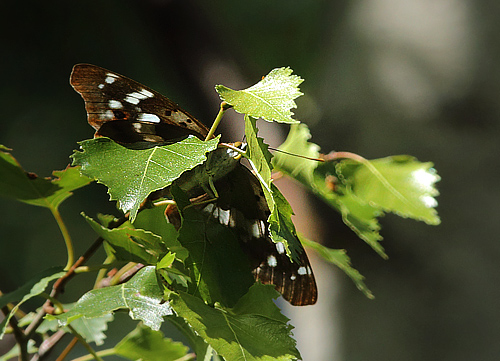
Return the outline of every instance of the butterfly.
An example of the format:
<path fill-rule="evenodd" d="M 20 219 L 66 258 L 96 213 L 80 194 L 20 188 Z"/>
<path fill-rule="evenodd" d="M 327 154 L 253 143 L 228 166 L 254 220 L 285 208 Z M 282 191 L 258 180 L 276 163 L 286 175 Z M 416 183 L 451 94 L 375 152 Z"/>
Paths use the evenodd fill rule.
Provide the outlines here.
<path fill-rule="evenodd" d="M 119 143 L 135 143 L 139 142 L 158 143 L 170 143 L 192 135 L 204 140 L 209 130 L 193 116 L 163 95 L 131 79 L 100 67 L 88 64 L 76 64 L 70 76 L 70 84 L 84 99 L 89 123 L 96 131 L 95 136 L 106 136 Z M 317 299 L 317 288 L 313 272 L 305 250 L 300 248 L 298 261 L 292 262 L 281 243 L 275 243 L 270 239 L 268 220 L 270 212 L 260 182 L 252 172 L 242 164 L 238 162 L 230 172 L 215 182 L 215 188 L 218 192 L 218 199 L 205 205 L 204 210 L 210 213 L 220 224 L 234 230 L 243 250 L 249 258 L 255 279 L 264 284 L 273 284 L 283 297 L 293 305 L 313 305 Z"/>

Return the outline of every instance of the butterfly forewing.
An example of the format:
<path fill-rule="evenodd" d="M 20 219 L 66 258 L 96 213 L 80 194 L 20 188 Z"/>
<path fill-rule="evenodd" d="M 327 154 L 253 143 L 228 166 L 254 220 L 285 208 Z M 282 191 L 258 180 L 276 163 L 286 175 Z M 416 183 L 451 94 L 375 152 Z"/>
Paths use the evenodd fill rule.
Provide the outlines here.
<path fill-rule="evenodd" d="M 159 93 L 117 73 L 90 64 L 79 64 L 74 66 L 69 82 L 85 101 L 89 124 L 96 129 L 96 136 L 106 136 L 120 143 L 151 142 L 173 142 L 189 135 L 204 139 L 208 133 L 207 128 L 187 112 Z M 314 304 L 317 299 L 317 290 L 314 276 L 304 249 L 302 248 L 297 262 L 292 262 L 287 255 L 283 245 L 274 243 L 270 237 L 268 219 L 270 212 L 259 182 L 249 169 L 238 163 L 234 169 L 214 183 L 220 198 L 210 203 L 198 203 L 200 208 L 223 225 L 233 230 L 250 261 L 255 279 L 265 284 L 273 284 L 286 300 L 295 305 L 305 305 Z M 175 209 L 167 215 L 174 225 L 180 226 L 180 215 Z M 186 190 L 190 194 L 199 189 L 204 189 L 203 185 L 198 185 Z M 211 196 L 195 194 L 202 197 L 211 198 Z"/>
<path fill-rule="evenodd" d="M 86 64 L 79 64 L 74 66 L 69 82 L 85 101 L 89 124 L 95 128 L 97 136 L 107 136 L 120 143 L 133 143 L 138 141 L 165 142 L 176 140 L 191 134 L 203 139 L 208 133 L 207 128 L 193 116 L 163 95 L 135 81 L 116 73 L 94 65 Z"/>

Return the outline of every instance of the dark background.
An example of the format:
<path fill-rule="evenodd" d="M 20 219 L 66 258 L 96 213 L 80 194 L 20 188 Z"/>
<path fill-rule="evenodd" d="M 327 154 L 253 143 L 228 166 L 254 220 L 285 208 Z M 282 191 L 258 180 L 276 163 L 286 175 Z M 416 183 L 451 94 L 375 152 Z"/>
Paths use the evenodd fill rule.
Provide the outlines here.
<path fill-rule="evenodd" d="M 291 198 L 299 230 L 333 248 L 345 248 L 377 298 L 368 301 L 343 274 L 310 255 L 319 282 L 320 302 L 313 307 L 295 308 L 283 305 L 292 322 L 305 361 L 408 360 L 498 360 L 500 356 L 499 267 L 499 188 L 500 50 L 500 8 L 495 0 L 370 0 L 353 2 L 321 0 L 187 1 L 117 1 L 3 2 L 0 6 L 0 143 L 9 147 L 25 169 L 47 177 L 52 171 L 65 168 L 78 141 L 92 137 L 93 131 L 86 122 L 83 100 L 67 83 L 74 63 L 91 62 L 135 79 L 172 98 L 208 125 L 216 115 L 219 101 L 213 87 L 216 83 L 240 89 L 253 84 L 275 67 L 289 66 L 306 81 L 300 87 L 306 95 L 298 99 L 297 118 L 309 125 L 314 139 L 325 151 L 346 150 L 371 158 L 410 153 L 422 161 L 433 161 L 440 176 L 438 203 L 442 224 L 436 227 L 390 215 L 382 219 L 382 233 L 389 260 L 382 260 L 341 223 L 339 215 L 313 198 L 305 198 L 293 185 L 278 183 Z M 11 291 L 42 269 L 66 263 L 62 238 L 48 210 L 0 199 L 0 291 Z M 83 210 L 92 217 L 98 212 L 118 213 L 101 186 L 95 184 L 78 192 L 60 207 L 80 255 L 96 237 L 79 214 Z M 109 348 L 133 327 L 125 314 L 116 314 L 122 323 L 108 331 Z M 79 277 L 71 282 L 64 297 L 68 300 L 92 286 L 92 278 Z M 259 124 L 270 145 L 278 146 L 283 129 Z M 240 118 L 230 115 L 225 120 L 227 140 L 241 140 L 241 129 L 227 125 Z M 0 343 L 0 354 L 4 353 L 8 338 Z M 73 357 L 85 352 L 76 348 Z"/>

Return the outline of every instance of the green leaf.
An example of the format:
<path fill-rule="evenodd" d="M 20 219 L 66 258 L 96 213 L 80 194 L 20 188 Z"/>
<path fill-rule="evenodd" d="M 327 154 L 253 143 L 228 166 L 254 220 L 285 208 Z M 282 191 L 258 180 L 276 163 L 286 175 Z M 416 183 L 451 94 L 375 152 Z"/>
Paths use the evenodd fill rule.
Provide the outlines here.
<path fill-rule="evenodd" d="M 79 167 L 69 167 L 62 171 L 53 171 L 54 178 L 40 178 L 36 174 L 25 172 L 15 158 L 9 153 L 7 148 L 2 146 L 0 153 L 0 196 L 11 198 L 33 205 L 55 209 L 67 198 L 73 194 L 71 192 L 88 184 L 93 180 L 79 174 Z"/>
<path fill-rule="evenodd" d="M 161 237 L 156 235 L 151 232 L 140 229 L 124 226 L 119 228 L 109 229 L 102 226 L 86 215 L 82 214 L 95 232 L 109 243 L 114 251 L 114 255 L 118 260 L 131 261 L 148 265 L 153 265 L 157 263 L 160 256 L 166 252 L 166 248 L 162 242 Z"/>
<path fill-rule="evenodd" d="M 236 111 L 256 118 L 262 118 L 268 121 L 274 121 L 286 123 L 298 123 L 292 117 L 292 108 L 296 108 L 295 99 L 303 94 L 299 91 L 299 86 L 303 80 L 298 75 L 292 75 L 293 70 L 287 67 L 274 69 L 259 82 L 251 87 L 243 90 L 236 91 L 221 85 L 216 85 L 216 90 L 219 94 L 222 100 L 233 106 Z"/>
<path fill-rule="evenodd" d="M 117 200 L 119 208 L 125 212 L 130 211 L 130 221 L 134 220 L 140 205 L 150 193 L 168 186 L 184 172 L 206 161 L 206 153 L 216 149 L 219 139 L 218 137 L 206 142 L 202 141 L 195 137 L 191 136 L 179 142 L 162 146 L 156 146 L 145 149 L 130 149 L 114 142 L 108 138 L 101 137 L 80 142 L 82 151 L 76 151 L 72 156 L 74 165 L 81 165 L 81 172 L 86 176 L 97 179 L 99 183 L 105 184 L 112 200 Z"/>
<path fill-rule="evenodd" d="M 93 342 L 97 345 L 102 345 L 106 337 L 104 331 L 108 330 L 106 325 L 114 319 L 113 315 L 107 314 L 100 317 L 90 319 L 80 318 L 73 321 L 71 325 L 88 343 Z M 54 318 L 50 319 L 45 318 L 36 331 L 38 334 L 43 335 L 49 331 L 55 332 L 60 329 L 57 319 Z M 19 326 L 26 326 L 32 322 L 35 317 L 35 313 L 31 313 L 23 317 L 19 322 Z M 74 307 L 75 303 L 70 304 L 63 304 L 63 308 L 66 310 Z M 65 327 L 62 329 L 66 332 L 70 332 L 69 328 Z"/>
<path fill-rule="evenodd" d="M 50 281 L 61 277 L 66 273 L 61 271 L 63 267 L 56 267 L 45 270 L 36 276 L 15 291 L 0 296 L 0 309 L 11 303 L 16 303 L 15 305 L 5 317 L 0 324 L 0 339 L 3 338 L 7 324 L 23 303 L 45 291 Z"/>
<path fill-rule="evenodd" d="M 276 243 L 280 242 L 284 244 L 288 255 L 293 262 L 298 262 L 302 251 L 302 247 L 297 236 L 296 230 L 291 218 L 294 213 L 290 205 L 286 199 L 275 185 L 271 183 L 272 194 L 274 205 L 268 220 L 271 239 Z"/>
<path fill-rule="evenodd" d="M 278 149 L 279 151 L 274 154 L 273 163 L 274 168 L 290 176 L 304 184 L 312 184 L 314 180 L 314 171 L 318 165 L 318 161 L 303 158 L 303 157 L 314 158 L 319 158 L 319 153 L 320 147 L 313 143 L 309 142 L 311 135 L 308 128 L 304 123 L 290 126 L 290 131 L 285 142 L 280 145 Z"/>
<path fill-rule="evenodd" d="M 307 247 L 314 249 L 317 253 L 320 256 L 326 261 L 336 266 L 349 276 L 354 283 L 358 289 L 364 293 L 366 297 L 373 299 L 374 297 L 371 291 L 367 287 L 364 282 L 364 277 L 357 270 L 352 267 L 350 259 L 347 255 L 345 250 L 341 249 L 332 249 L 324 246 L 316 242 L 307 239 L 301 236 L 301 242 Z"/>
<path fill-rule="evenodd" d="M 392 212 L 403 217 L 408 217 L 424 221 L 429 224 L 434 225 L 440 224 L 440 220 L 435 209 L 437 202 L 434 197 L 439 194 L 434 185 L 440 178 L 430 162 L 423 163 L 410 156 L 394 156 L 368 161 L 364 164 L 348 160 L 340 162 L 337 166 L 345 184 L 352 189 L 353 194 L 363 202 L 377 207 L 386 212 Z"/>
<path fill-rule="evenodd" d="M 174 253 L 176 258 L 183 261 L 188 257 L 188 253 L 187 249 L 183 247 L 177 239 L 178 233 L 174 226 L 168 222 L 165 216 L 165 210 L 167 205 L 162 206 L 156 206 L 142 210 L 137 216 L 133 224 L 135 228 L 143 229 L 161 237 L 162 241 L 168 249 L 170 251 Z"/>
<path fill-rule="evenodd" d="M 191 348 L 195 353 L 198 360 L 202 360 L 207 361 L 212 360 L 213 350 L 211 346 L 207 344 L 203 338 L 194 331 L 192 327 L 188 324 L 184 318 L 176 316 L 168 316 L 167 319 L 170 322 L 185 336 L 188 341 Z"/>
<path fill-rule="evenodd" d="M 163 321 L 163 317 L 172 313 L 169 303 L 162 303 L 163 290 L 158 283 L 154 266 L 148 266 L 138 271 L 138 273 L 127 282 L 120 285 L 97 289 L 88 292 L 81 297 L 73 308 L 68 312 L 55 317 L 61 326 L 65 326 L 71 322 L 81 317 L 87 319 L 91 319 L 104 316 L 118 309 L 129 309 L 129 314 L 132 319 L 143 321 L 145 325 L 157 331 L 160 327 Z"/>
<path fill-rule="evenodd" d="M 268 205 L 271 213 L 268 219 L 271 239 L 276 243 L 282 243 L 288 255 L 292 261 L 298 261 L 302 247 L 297 237 L 295 228 L 291 219 L 293 212 L 288 202 L 274 184 L 272 184 L 271 173 L 271 162 L 272 156 L 268 150 L 268 145 L 263 142 L 262 138 L 257 137 L 256 119 L 245 115 L 245 133 L 248 144 L 247 158 L 261 184 Z"/>
<path fill-rule="evenodd" d="M 246 156 L 252 163 L 252 167 L 259 176 L 258 176 L 266 189 L 269 189 L 271 184 L 271 160 L 273 156 L 268 150 L 268 146 L 263 139 L 257 136 L 258 130 L 255 119 L 249 116 L 245 116 L 245 134 L 247 142 L 247 152 Z"/>
<path fill-rule="evenodd" d="M 140 324 L 114 347 L 115 353 L 129 359 L 133 360 L 154 361 L 175 361 L 185 356 L 189 349 L 181 343 L 172 341 L 170 338 L 165 338 L 161 331 L 155 331 Z"/>
<path fill-rule="evenodd" d="M 213 308 L 205 304 L 202 300 L 185 293 L 178 295 L 172 294 L 171 304 L 176 313 L 185 319 L 190 326 L 214 348 L 216 352 L 227 360 L 236 361 L 244 360 L 248 361 L 295 360 L 300 358 L 295 341 L 291 336 L 291 326 L 287 324 L 288 319 L 280 313 L 273 301 L 279 295 L 272 285 L 255 284 L 243 298 L 232 308 Z"/>
<path fill-rule="evenodd" d="M 200 295 L 209 305 L 217 302 L 230 306 L 234 305 L 241 296 L 245 294 L 254 281 L 248 259 L 242 250 L 236 235 L 227 227 L 222 226 L 219 222 L 214 221 L 212 215 L 205 213 L 190 205 L 186 195 L 177 187 L 173 186 L 172 193 L 179 209 L 181 210 L 182 223 L 179 232 L 179 241 L 189 252 L 189 256 L 185 263 L 191 272 L 191 282 L 189 286 L 189 293 Z"/>

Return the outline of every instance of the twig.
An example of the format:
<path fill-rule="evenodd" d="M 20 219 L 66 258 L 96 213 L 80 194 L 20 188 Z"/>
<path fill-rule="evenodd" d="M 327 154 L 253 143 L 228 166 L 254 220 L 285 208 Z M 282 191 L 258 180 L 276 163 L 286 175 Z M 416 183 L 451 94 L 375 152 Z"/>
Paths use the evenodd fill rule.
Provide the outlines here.
<path fill-rule="evenodd" d="M 57 361 L 62 361 L 66 357 L 76 344 L 78 341 L 77 337 L 74 337 L 66 347 L 56 360 Z"/>
<path fill-rule="evenodd" d="M 64 330 L 60 329 L 45 340 L 43 341 L 38 350 L 37 354 L 35 354 L 31 360 L 32 361 L 38 361 L 48 354 L 57 343 L 64 337 L 66 333 Z"/>
<path fill-rule="evenodd" d="M 9 319 L 9 324 L 12 328 L 14 336 L 18 345 L 20 349 L 20 353 L 19 360 L 24 361 L 28 361 L 28 339 L 23 331 L 19 326 L 17 320 L 15 316 L 14 316 Z M 5 317 L 9 317 L 8 316 L 10 312 L 7 306 L 0 308 Z"/>

